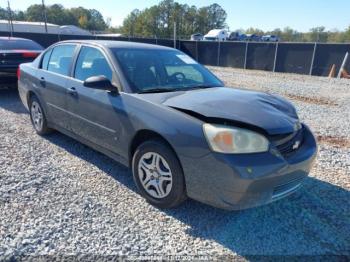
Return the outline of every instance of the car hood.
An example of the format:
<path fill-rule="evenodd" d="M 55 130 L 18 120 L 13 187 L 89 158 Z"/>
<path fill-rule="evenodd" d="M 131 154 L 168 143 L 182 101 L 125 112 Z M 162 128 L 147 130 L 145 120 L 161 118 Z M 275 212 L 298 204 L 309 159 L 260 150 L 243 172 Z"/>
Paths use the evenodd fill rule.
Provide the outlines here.
<path fill-rule="evenodd" d="M 291 133 L 295 131 L 300 124 L 296 111 L 293 105 L 283 98 L 265 93 L 224 87 L 165 93 L 141 94 L 144 99 L 170 107 L 178 110 L 183 111 L 197 115 L 204 116 L 205 118 L 227 120 L 236 122 L 256 127 L 264 130 L 271 135 Z"/>

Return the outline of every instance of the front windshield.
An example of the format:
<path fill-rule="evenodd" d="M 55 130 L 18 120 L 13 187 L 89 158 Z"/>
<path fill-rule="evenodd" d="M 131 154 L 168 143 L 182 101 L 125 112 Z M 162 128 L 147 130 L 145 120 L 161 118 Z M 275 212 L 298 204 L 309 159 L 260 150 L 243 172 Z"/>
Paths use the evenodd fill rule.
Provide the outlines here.
<path fill-rule="evenodd" d="M 188 56 L 176 50 L 138 49 L 112 49 L 130 86 L 134 92 L 142 93 L 145 92 L 162 92 L 184 90 L 188 90 L 198 88 L 208 88 L 212 87 L 223 86 L 223 83 L 205 68 Z"/>

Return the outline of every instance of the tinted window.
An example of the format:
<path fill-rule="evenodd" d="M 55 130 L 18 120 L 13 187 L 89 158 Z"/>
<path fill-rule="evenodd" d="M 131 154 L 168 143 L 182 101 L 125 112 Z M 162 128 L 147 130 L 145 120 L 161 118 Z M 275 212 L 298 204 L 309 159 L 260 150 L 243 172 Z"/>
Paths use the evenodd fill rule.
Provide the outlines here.
<path fill-rule="evenodd" d="M 16 39 L 0 39 L 0 50 L 43 50 L 43 47 L 35 42 L 30 40 Z"/>
<path fill-rule="evenodd" d="M 112 49 L 117 59 L 128 82 L 135 92 L 146 92 L 156 88 L 168 91 L 175 90 L 183 90 L 197 88 L 223 86 L 223 83 L 205 68 L 188 56 L 178 51 L 173 50 L 141 49 Z"/>
<path fill-rule="evenodd" d="M 68 76 L 69 74 L 70 69 L 74 53 L 75 47 L 75 45 L 62 45 L 54 48 L 51 55 L 48 66 L 48 71 L 54 72 L 63 75 Z"/>
<path fill-rule="evenodd" d="M 44 54 L 42 61 L 42 65 L 41 68 L 45 70 L 47 70 L 49 62 L 50 57 L 52 52 L 52 49 L 48 51 Z"/>
<path fill-rule="evenodd" d="M 112 71 L 105 57 L 101 51 L 95 48 L 83 46 L 80 51 L 76 65 L 75 72 L 75 78 L 84 81 L 88 78 L 94 76 L 104 75 L 106 77 L 112 82 Z"/>

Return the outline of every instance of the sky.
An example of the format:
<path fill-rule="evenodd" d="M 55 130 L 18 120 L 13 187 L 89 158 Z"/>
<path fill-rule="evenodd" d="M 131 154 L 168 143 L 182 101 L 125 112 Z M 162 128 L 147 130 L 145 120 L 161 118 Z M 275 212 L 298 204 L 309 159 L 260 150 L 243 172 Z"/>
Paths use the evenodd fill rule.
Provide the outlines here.
<path fill-rule="evenodd" d="M 222 6 L 227 11 L 227 23 L 230 30 L 242 29 L 246 29 L 250 27 L 259 28 L 266 31 L 288 26 L 296 30 L 303 32 L 307 32 L 311 28 L 319 26 L 325 26 L 327 30 L 337 29 L 342 30 L 350 26 L 350 0 L 247 0 L 175 0 L 182 4 L 194 5 L 198 7 L 205 6 L 216 3 Z M 59 3 L 68 8 L 73 7 L 82 6 L 89 9 L 93 8 L 99 10 L 105 18 L 112 18 L 112 26 L 117 26 L 122 24 L 124 18 L 134 9 L 143 9 L 159 3 L 161 0 L 128 0 L 130 1 L 113 0 L 44 0 L 47 5 Z M 32 4 L 40 4 L 42 0 L 10 0 L 12 10 L 23 10 Z M 7 4 L 7 0 L 0 0 L 0 5 L 4 8 Z"/>

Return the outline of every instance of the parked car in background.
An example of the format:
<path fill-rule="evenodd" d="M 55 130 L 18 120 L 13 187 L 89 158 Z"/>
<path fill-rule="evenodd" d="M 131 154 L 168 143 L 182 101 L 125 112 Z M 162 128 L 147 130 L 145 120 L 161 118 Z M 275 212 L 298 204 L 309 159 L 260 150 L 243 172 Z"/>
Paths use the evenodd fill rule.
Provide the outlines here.
<path fill-rule="evenodd" d="M 17 71 L 20 64 L 33 61 L 42 51 L 43 47 L 37 43 L 33 41 L 28 39 L 9 37 L 0 37 L 0 87 L 17 87 Z"/>
<path fill-rule="evenodd" d="M 261 40 L 265 42 L 279 42 L 280 40 L 278 36 L 274 35 L 265 35 L 261 37 Z"/>
<path fill-rule="evenodd" d="M 240 33 L 238 32 L 231 32 L 229 35 L 228 40 L 233 41 L 239 41 L 240 35 Z"/>
<path fill-rule="evenodd" d="M 230 41 L 246 41 L 247 37 L 246 35 L 239 32 L 231 32 L 228 39 Z"/>
<path fill-rule="evenodd" d="M 197 34 L 192 34 L 191 36 L 191 40 L 194 41 L 202 41 L 204 37 L 203 34 L 199 33 L 195 33 Z"/>
<path fill-rule="evenodd" d="M 247 35 L 245 34 L 241 34 L 239 40 L 240 41 L 247 41 Z"/>
<path fill-rule="evenodd" d="M 209 41 L 225 41 L 229 38 L 229 34 L 227 30 L 223 29 L 215 29 L 210 31 L 204 36 L 204 40 Z"/>
<path fill-rule="evenodd" d="M 246 37 L 246 41 L 252 41 L 257 42 L 261 41 L 261 37 L 255 34 L 247 34 Z"/>
<path fill-rule="evenodd" d="M 49 48 L 33 62 L 20 65 L 19 94 L 24 105 L 29 111 L 34 130 L 40 135 L 48 134 L 53 128 L 82 142 L 131 168 L 134 180 L 140 192 L 150 203 L 161 208 L 169 208 L 180 204 L 188 197 L 217 207 L 229 209 L 241 209 L 265 204 L 282 198 L 298 190 L 311 169 L 317 150 L 316 140 L 309 128 L 300 122 L 295 107 L 285 99 L 271 94 L 225 87 L 222 81 L 207 69 L 179 50 L 161 46 L 127 42 L 87 40 L 59 42 Z"/>

